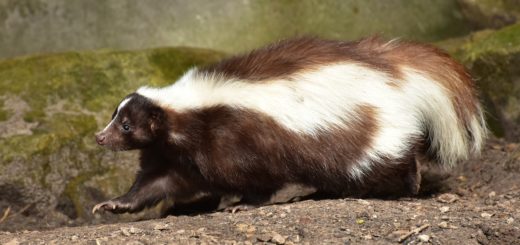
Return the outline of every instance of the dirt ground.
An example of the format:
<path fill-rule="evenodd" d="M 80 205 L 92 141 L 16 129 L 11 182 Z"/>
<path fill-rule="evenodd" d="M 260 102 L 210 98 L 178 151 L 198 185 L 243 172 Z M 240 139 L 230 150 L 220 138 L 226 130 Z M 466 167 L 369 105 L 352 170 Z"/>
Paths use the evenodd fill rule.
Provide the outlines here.
<path fill-rule="evenodd" d="M 398 243 L 413 244 L 520 244 L 520 145 L 494 139 L 489 141 L 481 157 L 470 160 L 456 168 L 443 180 L 433 187 L 425 186 L 426 194 L 416 198 L 402 198 L 395 200 L 367 199 L 340 199 L 308 200 L 286 204 L 267 206 L 251 210 L 234 213 L 218 212 L 188 216 L 170 216 L 166 218 L 131 222 L 63 227 L 48 229 L 34 221 L 21 229 L 17 227 L 6 228 L 0 232 L 0 244 L 179 244 L 251 244 L 262 243 L 285 244 L 390 244 Z M 31 219 L 30 215 L 26 216 L 20 215 L 23 219 Z M 40 224 L 49 222 L 41 219 Z"/>

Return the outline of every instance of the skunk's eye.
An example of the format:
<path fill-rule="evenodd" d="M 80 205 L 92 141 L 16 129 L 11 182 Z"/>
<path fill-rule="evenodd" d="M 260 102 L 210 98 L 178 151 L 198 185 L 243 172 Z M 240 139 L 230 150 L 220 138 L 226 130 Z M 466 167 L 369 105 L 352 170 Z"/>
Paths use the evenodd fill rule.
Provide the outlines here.
<path fill-rule="evenodd" d="M 125 131 L 129 131 L 130 130 L 130 126 L 127 124 L 123 124 L 123 126 L 122 126 Z"/>

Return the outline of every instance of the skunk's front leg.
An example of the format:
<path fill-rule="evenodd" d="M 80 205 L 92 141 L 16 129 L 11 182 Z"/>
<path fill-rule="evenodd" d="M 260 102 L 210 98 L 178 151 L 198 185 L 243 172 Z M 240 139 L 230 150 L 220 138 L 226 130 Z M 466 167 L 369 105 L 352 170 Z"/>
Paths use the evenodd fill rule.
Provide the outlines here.
<path fill-rule="evenodd" d="M 99 211 L 109 211 L 113 213 L 134 213 L 143 210 L 144 208 L 153 206 L 165 198 L 174 191 L 175 186 L 171 177 L 167 173 L 151 172 L 144 172 L 140 171 L 137 175 L 136 179 L 129 191 L 125 194 L 119 197 L 98 204 L 92 209 L 92 213 L 95 213 Z"/>

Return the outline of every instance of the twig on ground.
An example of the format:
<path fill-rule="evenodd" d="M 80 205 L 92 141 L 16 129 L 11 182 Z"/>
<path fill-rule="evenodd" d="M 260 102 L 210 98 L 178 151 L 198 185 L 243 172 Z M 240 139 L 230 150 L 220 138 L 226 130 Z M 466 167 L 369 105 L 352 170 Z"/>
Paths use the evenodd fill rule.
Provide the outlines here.
<path fill-rule="evenodd" d="M 402 242 L 411 236 L 417 234 L 421 232 L 430 226 L 429 224 L 425 224 L 417 228 L 412 230 L 409 232 L 405 234 L 400 237 L 399 236 L 398 242 Z"/>
<path fill-rule="evenodd" d="M 31 206 L 36 203 L 29 203 L 21 209 L 15 213 L 13 213 L 9 216 L 14 217 L 18 215 L 21 214 L 31 207 Z M 0 223 L 1 223 L 6 220 L 10 213 L 11 213 L 11 209 L 9 206 L 4 212 L 3 216 L 0 219 Z"/>
<path fill-rule="evenodd" d="M 24 207 L 14 214 L 12 215 L 14 216 L 20 214 L 21 214 L 31 207 L 34 203 L 35 205 L 35 202 L 31 203 L 30 203 L 25 206 Z"/>
<path fill-rule="evenodd" d="M 11 208 L 9 207 L 8 206 L 6 210 L 5 210 L 3 215 L 1 219 L 0 217 L 0 223 L 2 223 L 8 216 L 10 212 Z"/>

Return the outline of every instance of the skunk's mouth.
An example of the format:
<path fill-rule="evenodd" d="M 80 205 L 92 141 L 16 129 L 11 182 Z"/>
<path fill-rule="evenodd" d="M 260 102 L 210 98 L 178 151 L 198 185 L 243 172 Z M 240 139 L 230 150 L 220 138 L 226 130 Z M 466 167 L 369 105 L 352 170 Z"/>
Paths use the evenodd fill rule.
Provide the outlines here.
<path fill-rule="evenodd" d="M 130 150 L 128 147 L 123 144 L 119 144 L 112 139 L 111 135 L 105 131 L 104 131 L 97 133 L 95 136 L 95 140 L 97 144 L 108 149 L 115 151 L 121 151 Z"/>

